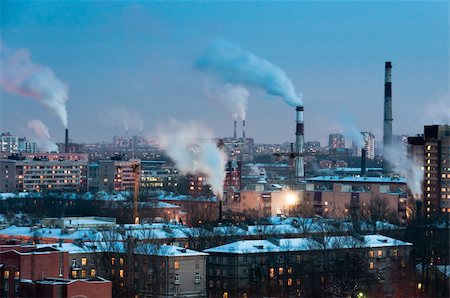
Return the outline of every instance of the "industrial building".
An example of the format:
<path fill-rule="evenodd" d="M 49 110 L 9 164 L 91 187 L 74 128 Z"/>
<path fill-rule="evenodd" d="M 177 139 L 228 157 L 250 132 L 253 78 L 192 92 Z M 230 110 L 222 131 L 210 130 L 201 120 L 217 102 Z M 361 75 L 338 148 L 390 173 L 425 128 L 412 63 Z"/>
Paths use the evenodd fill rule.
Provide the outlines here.
<path fill-rule="evenodd" d="M 334 149 L 345 148 L 345 137 L 341 134 L 329 134 L 329 141 L 328 145 L 329 149 Z"/>

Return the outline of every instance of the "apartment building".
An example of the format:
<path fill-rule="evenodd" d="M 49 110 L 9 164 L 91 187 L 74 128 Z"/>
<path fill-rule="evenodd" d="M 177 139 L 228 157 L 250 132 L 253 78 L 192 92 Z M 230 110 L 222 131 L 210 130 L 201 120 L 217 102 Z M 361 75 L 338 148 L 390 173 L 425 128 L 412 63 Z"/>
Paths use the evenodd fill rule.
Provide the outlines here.
<path fill-rule="evenodd" d="M 75 159 L 71 156 L 63 154 L 52 154 L 51 156 L 43 155 L 42 156 L 26 157 L 14 156 L 9 159 L 0 159 L 0 192 L 30 192 L 53 191 L 85 191 L 87 188 L 87 159 Z"/>
<path fill-rule="evenodd" d="M 341 283 L 351 286 L 348 290 L 337 293 L 346 296 L 355 296 L 360 292 L 364 297 L 372 295 L 393 296 L 405 290 L 400 287 L 398 277 L 407 278 L 400 273 L 406 266 L 412 244 L 380 235 L 367 235 L 363 236 L 334 236 L 318 238 L 301 238 L 239 241 L 204 250 L 209 254 L 207 266 L 207 274 L 208 292 L 210 297 L 288 297 L 329 295 L 326 286 Z"/>
<path fill-rule="evenodd" d="M 136 179 L 140 179 L 140 172 L 141 160 L 137 159 L 133 159 L 127 160 L 119 156 L 106 160 L 100 160 L 98 163 L 98 177 L 99 181 L 98 186 L 99 190 L 106 191 L 122 191 L 133 190 L 134 185 Z"/>

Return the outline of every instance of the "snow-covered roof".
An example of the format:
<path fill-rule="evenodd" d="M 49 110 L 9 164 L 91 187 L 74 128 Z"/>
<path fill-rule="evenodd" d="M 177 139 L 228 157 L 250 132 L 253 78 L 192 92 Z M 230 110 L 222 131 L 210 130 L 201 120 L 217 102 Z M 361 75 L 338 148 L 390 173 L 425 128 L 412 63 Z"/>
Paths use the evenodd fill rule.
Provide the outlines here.
<path fill-rule="evenodd" d="M 401 246 L 412 246 L 411 243 L 406 242 L 380 235 L 365 235 L 362 241 L 350 236 L 335 236 L 325 237 L 322 243 L 311 238 L 296 238 L 272 240 L 248 240 L 238 241 L 204 250 L 208 253 L 225 253 L 238 254 L 261 253 L 276 252 L 299 251 L 304 251 L 326 249 L 364 248 L 390 247 Z"/>
<path fill-rule="evenodd" d="M 73 243 L 51 244 L 37 244 L 36 248 L 43 248 L 50 247 L 71 254 L 81 254 L 100 252 L 109 252 L 124 253 L 126 250 L 124 242 L 112 241 L 101 242 L 77 244 Z M 149 255 L 168 256 L 172 257 L 183 256 L 206 256 L 206 253 L 171 245 L 142 244 L 135 247 L 134 252 L 137 254 Z"/>
<path fill-rule="evenodd" d="M 406 179 L 402 177 L 397 178 L 389 177 L 356 177 L 348 176 L 344 177 L 336 176 L 318 176 L 316 177 L 305 179 L 309 182 L 346 182 L 369 183 L 397 183 L 406 184 Z"/>

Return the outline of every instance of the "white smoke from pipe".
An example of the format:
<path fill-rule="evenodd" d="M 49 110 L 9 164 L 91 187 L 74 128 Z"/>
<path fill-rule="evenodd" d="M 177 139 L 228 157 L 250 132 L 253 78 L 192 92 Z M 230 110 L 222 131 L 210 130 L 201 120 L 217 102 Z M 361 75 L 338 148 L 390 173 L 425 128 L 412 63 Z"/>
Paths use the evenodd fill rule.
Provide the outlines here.
<path fill-rule="evenodd" d="M 7 92 L 37 99 L 41 103 L 55 112 L 61 120 L 63 125 L 67 128 L 67 116 L 66 102 L 68 99 L 68 86 L 57 78 L 55 76 L 52 69 L 45 66 L 35 64 L 31 61 L 30 52 L 26 49 L 22 49 L 15 51 L 8 49 L 0 41 L 0 62 L 1 66 L 0 81 L 1 87 Z"/>
<path fill-rule="evenodd" d="M 408 159 L 406 154 L 400 144 L 392 144 L 390 147 L 383 148 L 384 156 L 392 165 L 395 172 L 399 173 L 401 176 L 405 177 L 407 185 L 415 199 L 422 199 L 422 185 L 424 173 L 423 168 L 423 164 L 420 163 L 420 161 Z"/>
<path fill-rule="evenodd" d="M 342 131 L 341 133 L 345 136 L 346 139 L 351 139 L 356 146 L 361 147 L 361 148 L 365 146 L 365 142 L 364 137 L 359 128 L 354 117 L 350 113 L 346 112 L 341 112 L 339 119 Z"/>
<path fill-rule="evenodd" d="M 213 73 L 223 80 L 228 83 L 245 85 L 251 87 L 257 87 L 262 89 L 267 93 L 274 96 L 280 97 L 288 104 L 292 106 L 302 106 L 303 104 L 301 97 L 296 91 L 292 82 L 285 72 L 280 68 L 274 65 L 268 61 L 242 49 L 239 45 L 225 40 L 216 40 L 207 50 L 205 54 L 197 61 L 196 66 L 200 69 L 209 71 Z"/>
<path fill-rule="evenodd" d="M 162 127 L 157 132 L 160 148 L 164 150 L 175 163 L 177 168 L 182 174 L 205 175 L 207 182 L 211 185 L 213 193 L 220 197 L 223 195 L 223 185 L 226 174 L 225 170 L 227 159 L 227 154 L 214 143 L 212 132 L 203 126 L 195 122 L 185 123 L 179 123 L 172 120 L 169 124 Z"/>
<path fill-rule="evenodd" d="M 243 120 L 246 119 L 246 116 L 248 104 L 248 98 L 250 94 L 247 88 L 239 85 L 227 84 L 219 87 L 208 86 L 205 90 L 205 94 L 208 99 L 219 104 L 229 111 L 235 121 L 238 117 Z"/>
<path fill-rule="evenodd" d="M 30 139 L 37 143 L 37 145 L 40 151 L 47 152 L 58 152 L 58 146 L 51 139 L 48 129 L 42 121 L 35 119 L 31 120 L 27 123 L 27 125 L 28 129 L 32 131 L 32 136 L 30 136 Z"/>
<path fill-rule="evenodd" d="M 144 124 L 143 116 L 137 111 L 131 110 L 121 107 L 111 107 L 113 108 L 102 110 L 99 116 L 100 120 L 105 124 L 109 126 L 116 127 L 122 127 L 127 133 L 130 128 L 138 130 L 142 132 Z"/>

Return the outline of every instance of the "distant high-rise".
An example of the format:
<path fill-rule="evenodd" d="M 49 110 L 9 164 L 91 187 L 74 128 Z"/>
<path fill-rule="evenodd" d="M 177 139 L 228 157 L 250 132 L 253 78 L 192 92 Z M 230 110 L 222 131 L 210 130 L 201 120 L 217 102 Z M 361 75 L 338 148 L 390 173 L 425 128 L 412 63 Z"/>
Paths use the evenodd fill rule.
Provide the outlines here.
<path fill-rule="evenodd" d="M 432 125 L 424 127 L 424 134 L 420 136 L 408 138 L 408 152 L 410 159 L 414 160 L 422 166 L 424 171 L 423 184 L 423 214 L 425 218 L 434 217 L 440 215 L 450 215 L 450 125 Z"/>
<path fill-rule="evenodd" d="M 341 134 L 329 134 L 329 148 L 332 149 L 345 148 L 345 137 Z"/>
<path fill-rule="evenodd" d="M 364 147 L 366 150 L 367 158 L 370 159 L 374 159 L 375 157 L 375 137 L 373 133 L 371 132 L 361 132 L 362 135 L 364 140 Z M 362 148 L 354 143 L 353 144 L 353 151 L 356 156 L 361 157 L 362 155 Z"/>

